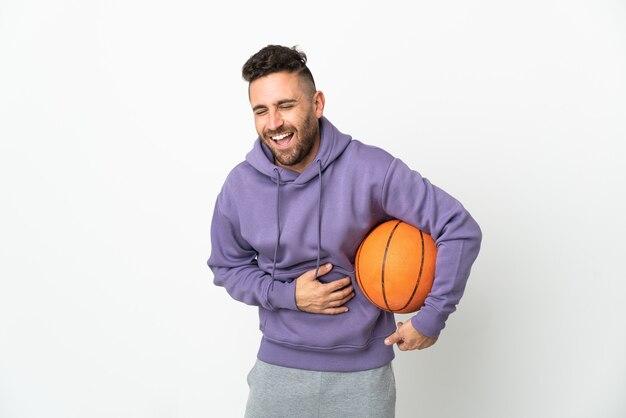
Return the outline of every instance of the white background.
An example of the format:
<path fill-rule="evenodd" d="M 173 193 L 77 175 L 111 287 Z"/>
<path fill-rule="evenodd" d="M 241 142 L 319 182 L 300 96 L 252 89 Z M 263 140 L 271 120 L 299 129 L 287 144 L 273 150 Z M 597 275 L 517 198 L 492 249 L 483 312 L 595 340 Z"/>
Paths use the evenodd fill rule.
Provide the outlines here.
<path fill-rule="evenodd" d="M 626 92 L 626 4 L 622 1 L 400 1 L 232 2 L 184 1 L 86 1 L 0 0 L 0 418 L 198 417 L 241 417 L 247 395 L 246 375 L 254 361 L 260 337 L 256 309 L 234 301 L 214 284 L 206 263 L 210 250 L 209 226 L 215 198 L 227 173 L 250 149 L 255 133 L 240 68 L 247 58 L 266 44 L 298 45 L 306 52 L 318 86 L 327 97 L 326 116 L 341 130 L 365 142 L 385 148 L 462 201 L 482 226 L 485 238 L 464 297 L 436 346 L 421 352 L 399 353 L 394 363 L 398 387 L 397 417 L 522 417 L 615 418 L 626 416 L 625 186 Z"/>

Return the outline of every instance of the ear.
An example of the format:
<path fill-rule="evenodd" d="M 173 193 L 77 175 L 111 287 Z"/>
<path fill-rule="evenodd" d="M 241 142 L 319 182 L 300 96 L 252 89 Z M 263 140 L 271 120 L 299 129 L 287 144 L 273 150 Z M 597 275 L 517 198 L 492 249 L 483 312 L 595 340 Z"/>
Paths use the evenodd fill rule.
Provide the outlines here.
<path fill-rule="evenodd" d="M 325 103 L 325 99 L 324 95 L 322 91 L 317 91 L 314 95 L 313 99 L 313 103 L 316 116 L 318 119 L 322 117 Z"/>

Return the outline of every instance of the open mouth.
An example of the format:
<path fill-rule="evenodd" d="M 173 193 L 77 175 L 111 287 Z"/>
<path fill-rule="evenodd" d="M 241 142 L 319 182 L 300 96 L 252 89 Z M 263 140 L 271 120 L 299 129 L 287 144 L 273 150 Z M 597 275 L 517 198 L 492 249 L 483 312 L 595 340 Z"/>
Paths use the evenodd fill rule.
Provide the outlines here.
<path fill-rule="evenodd" d="M 282 147 L 288 145 L 291 140 L 293 137 L 294 133 L 292 132 L 286 132 L 281 134 L 272 136 L 270 138 L 278 145 Z"/>

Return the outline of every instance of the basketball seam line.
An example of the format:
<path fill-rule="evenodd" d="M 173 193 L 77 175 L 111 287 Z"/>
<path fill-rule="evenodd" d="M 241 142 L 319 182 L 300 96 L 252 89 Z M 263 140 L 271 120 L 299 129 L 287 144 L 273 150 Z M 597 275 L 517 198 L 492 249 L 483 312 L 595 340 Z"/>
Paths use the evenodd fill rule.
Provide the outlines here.
<path fill-rule="evenodd" d="M 399 312 L 403 310 L 410 304 L 414 297 L 419 286 L 423 272 L 425 253 L 425 249 L 423 232 L 419 230 L 421 242 L 421 253 L 420 268 L 416 282 L 413 290 L 410 297 L 408 298 L 406 303 L 401 307 L 394 310 L 390 307 L 386 297 L 386 295 L 384 283 L 385 279 L 384 275 L 387 253 L 393 237 L 395 231 L 402 221 L 398 221 L 398 223 L 394 227 L 388 239 L 387 244 L 384 255 L 382 269 L 382 274 L 381 281 L 383 297 L 386 307 L 392 312 Z"/>
<path fill-rule="evenodd" d="M 355 268 L 356 278 L 358 282 L 360 287 L 367 299 L 373 302 L 371 298 L 369 296 L 362 282 L 360 275 L 359 268 Z M 361 252 L 361 248 L 360 246 L 357 252 L 357 256 L 356 265 L 359 266 L 360 264 L 359 259 L 360 261 Z"/>
<path fill-rule="evenodd" d="M 387 241 L 383 258 L 381 273 L 381 282 L 383 299 L 388 310 L 394 312 L 391 308 L 388 303 L 385 291 L 385 268 L 387 255 L 390 244 L 394 234 L 396 230 L 402 221 L 398 221 L 392 230 Z"/>
<path fill-rule="evenodd" d="M 425 249 L 423 233 L 421 230 L 419 230 L 420 234 L 421 242 L 421 258 L 420 269 L 416 283 L 412 293 L 406 304 L 401 308 L 399 310 L 405 309 L 413 299 L 414 296 L 416 292 L 419 287 L 419 284 L 421 280 L 423 270 L 425 254 Z"/>

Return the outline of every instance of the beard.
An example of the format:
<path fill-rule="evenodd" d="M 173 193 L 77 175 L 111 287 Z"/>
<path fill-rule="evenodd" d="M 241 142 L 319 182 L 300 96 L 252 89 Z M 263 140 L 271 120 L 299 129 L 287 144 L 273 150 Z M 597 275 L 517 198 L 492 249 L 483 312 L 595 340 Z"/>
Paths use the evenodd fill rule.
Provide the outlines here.
<path fill-rule="evenodd" d="M 301 129 L 296 130 L 292 127 L 283 127 L 276 131 L 266 131 L 263 137 L 266 144 L 270 150 L 275 160 L 283 166 L 287 167 L 297 165 L 309 156 L 314 146 L 318 131 L 318 121 L 314 114 L 310 113 L 306 117 L 302 124 Z M 285 132 L 293 132 L 298 134 L 298 142 L 293 145 L 291 149 L 287 150 L 280 150 L 274 148 L 273 140 L 268 137 L 278 135 Z"/>

